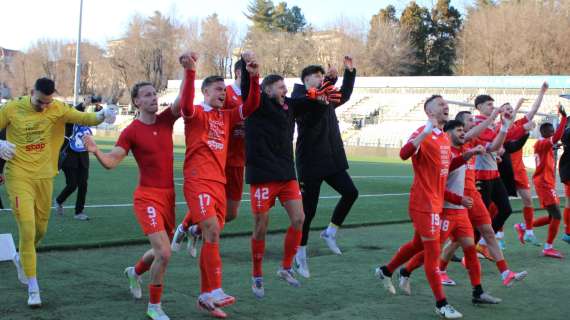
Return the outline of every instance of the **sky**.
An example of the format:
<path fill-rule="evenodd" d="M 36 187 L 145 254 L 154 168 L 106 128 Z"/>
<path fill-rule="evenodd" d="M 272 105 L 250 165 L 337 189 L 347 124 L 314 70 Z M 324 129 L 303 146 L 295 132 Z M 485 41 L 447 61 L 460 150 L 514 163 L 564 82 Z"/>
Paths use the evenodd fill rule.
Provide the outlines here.
<path fill-rule="evenodd" d="M 104 45 L 106 41 L 120 38 L 135 12 L 147 17 L 157 10 L 176 17 L 182 21 L 198 18 L 203 18 L 215 12 L 219 15 L 222 22 L 234 24 L 243 35 L 246 31 L 250 21 L 244 16 L 249 0 L 84 0 L 83 7 L 82 39 Z M 18 50 L 25 50 L 35 41 L 44 38 L 70 40 L 77 38 L 79 7 L 80 0 L 2 0 L 0 7 L 0 47 Z M 340 17 L 345 17 L 366 27 L 372 15 L 389 4 L 394 5 L 400 13 L 410 0 L 287 0 L 289 7 L 296 5 L 300 7 L 308 22 L 318 28 L 323 28 Z M 474 0 L 451 0 L 451 4 L 462 12 Z M 431 7 L 437 0 L 415 0 L 418 4 Z M 277 3 L 283 0 L 273 0 Z"/>

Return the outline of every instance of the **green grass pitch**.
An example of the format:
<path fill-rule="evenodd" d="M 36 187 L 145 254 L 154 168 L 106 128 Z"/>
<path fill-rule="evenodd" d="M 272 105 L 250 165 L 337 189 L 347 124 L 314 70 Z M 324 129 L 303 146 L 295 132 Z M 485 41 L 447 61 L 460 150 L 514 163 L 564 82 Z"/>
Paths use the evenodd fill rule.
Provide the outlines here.
<path fill-rule="evenodd" d="M 279 232 L 287 227 L 287 218 L 279 204 L 271 214 L 270 228 L 277 233 L 268 237 L 264 267 L 266 282 L 266 298 L 257 301 L 253 296 L 250 287 L 251 264 L 248 234 L 253 226 L 248 202 L 244 201 L 238 219 L 226 226 L 221 246 L 224 269 L 224 289 L 238 298 L 237 304 L 225 309 L 233 319 L 434 319 L 433 300 L 422 270 L 418 270 L 413 277 L 412 296 L 389 296 L 373 275 L 373 268 L 378 264 L 387 262 L 400 245 L 411 238 L 412 225 L 401 222 L 408 219 L 406 211 L 412 172 L 409 163 L 379 159 L 365 162 L 352 159 L 350 171 L 361 194 L 346 222 L 347 228 L 341 230 L 338 240 L 344 255 L 333 256 L 318 237 L 318 231 L 312 232 L 309 246 L 311 279 L 302 279 L 302 288 L 295 289 L 278 280 L 275 275 L 282 253 L 283 233 Z M 0 319 L 144 319 L 149 290 L 143 287 L 143 300 L 135 302 L 130 296 L 122 270 L 137 260 L 148 246 L 131 211 L 132 193 L 137 183 L 137 170 L 134 160 L 130 157 L 115 171 L 105 171 L 93 159 L 86 212 L 92 219 L 88 223 L 72 219 L 73 208 L 67 209 L 64 217 L 52 215 L 47 236 L 42 244 L 38 260 L 38 270 L 44 308 L 32 311 L 26 307 L 26 289 L 17 281 L 14 267 L 10 262 L 0 263 Z M 506 230 L 507 247 L 506 256 L 513 270 L 529 270 L 529 277 L 511 288 L 503 288 L 494 264 L 482 260 L 484 288 L 504 300 L 499 306 L 476 307 L 470 304 L 470 289 L 467 273 L 457 264 L 450 265 L 450 275 L 460 284 L 455 288 L 445 288 L 449 301 L 469 319 L 561 319 L 566 317 L 565 295 L 570 277 L 570 268 L 567 261 L 542 258 L 537 247 L 521 247 L 515 239 L 511 224 L 520 221 L 520 215 L 514 214 L 508 222 Z M 195 303 L 199 288 L 198 262 L 182 252 L 173 255 L 166 278 L 163 306 L 172 319 L 205 319 L 209 317 L 196 310 Z M 332 189 L 323 186 L 318 212 L 313 224 L 316 230 L 326 226 L 338 197 Z M 17 234 L 13 217 L 8 213 L 0 213 L 0 232 Z M 186 210 L 180 185 L 177 185 L 177 220 L 181 220 Z M 183 148 L 176 147 L 175 177 L 182 178 Z M 568 244 L 558 241 L 557 245 L 565 255 L 570 254 Z M 56 178 L 55 193 L 63 187 L 63 175 Z M 545 238 L 545 230 L 536 230 L 540 240 Z M 73 195 L 65 205 L 74 206 Z M 76 249 L 109 246 L 101 249 Z M 513 207 L 518 208 L 520 203 L 514 200 Z M 6 194 L 2 191 L 3 201 L 7 203 Z M 107 148 L 111 142 L 102 142 Z"/>

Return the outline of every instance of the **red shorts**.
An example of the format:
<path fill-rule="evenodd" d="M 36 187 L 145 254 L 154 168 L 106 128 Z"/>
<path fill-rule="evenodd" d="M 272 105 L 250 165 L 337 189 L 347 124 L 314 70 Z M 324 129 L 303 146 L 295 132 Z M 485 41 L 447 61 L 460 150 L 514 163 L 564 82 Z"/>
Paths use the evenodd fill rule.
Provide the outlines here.
<path fill-rule="evenodd" d="M 477 191 L 471 191 L 465 190 L 465 196 L 473 198 L 473 204 L 472 208 L 468 209 L 468 217 L 474 227 L 479 227 L 483 225 L 491 225 L 492 221 L 488 210 L 485 205 L 479 192 Z"/>
<path fill-rule="evenodd" d="M 527 173 L 525 168 L 514 168 L 514 177 L 515 185 L 517 190 L 522 189 L 530 189 L 530 185 Z"/>
<path fill-rule="evenodd" d="M 443 208 L 443 214 L 441 220 L 441 241 L 443 242 L 450 237 L 453 241 L 457 241 L 460 238 L 474 238 L 474 233 L 472 225 L 469 219 L 467 209 L 453 209 Z"/>
<path fill-rule="evenodd" d="M 216 181 L 204 180 L 197 179 L 195 180 L 185 180 L 183 189 L 184 191 L 184 196 L 188 206 L 189 210 L 191 224 L 197 224 L 209 218 L 216 217 L 221 229 L 225 223 L 226 201 L 227 203 L 224 184 Z"/>
<path fill-rule="evenodd" d="M 165 231 L 172 241 L 175 224 L 175 193 L 174 189 L 167 189 L 138 186 L 133 195 L 134 201 L 134 213 L 145 235 L 147 235 L 158 232 Z"/>
<path fill-rule="evenodd" d="M 539 187 L 535 185 L 535 189 L 540 202 L 542 208 L 546 208 L 548 206 L 553 205 L 557 205 L 560 203 L 559 198 L 555 189 L 551 188 L 547 188 Z"/>
<path fill-rule="evenodd" d="M 436 239 L 438 242 L 439 240 L 441 228 L 440 213 L 432 213 L 410 210 L 409 214 L 413 224 L 415 230 L 421 237 L 426 238 L 431 238 Z"/>
<path fill-rule="evenodd" d="M 233 201 L 242 201 L 242 196 L 244 184 L 244 167 L 226 166 L 225 172 L 227 181 L 225 187 L 226 194 L 227 198 Z"/>
<path fill-rule="evenodd" d="M 251 185 L 251 206 L 253 214 L 265 213 L 269 211 L 275 204 L 276 197 L 278 197 L 282 205 L 286 202 L 292 200 L 301 200 L 302 198 L 299 186 L 297 180 L 288 180 L 290 181 L 272 182 Z"/>

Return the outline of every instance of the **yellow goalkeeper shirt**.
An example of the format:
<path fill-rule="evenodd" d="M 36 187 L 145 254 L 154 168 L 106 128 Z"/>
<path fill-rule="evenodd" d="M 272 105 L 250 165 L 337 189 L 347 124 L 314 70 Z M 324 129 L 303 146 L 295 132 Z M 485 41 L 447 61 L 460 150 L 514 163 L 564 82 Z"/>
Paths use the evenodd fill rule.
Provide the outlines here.
<path fill-rule="evenodd" d="M 95 113 L 89 113 L 81 112 L 58 100 L 54 100 L 41 112 L 36 111 L 32 104 L 30 96 L 23 96 L 8 102 L 0 110 L 0 130 L 6 128 L 6 140 L 16 145 L 15 156 L 7 162 L 5 172 L 6 177 L 42 179 L 54 177 L 57 173 L 57 166 L 60 148 L 63 142 L 66 123 L 73 123 L 90 126 L 99 124 L 103 120 L 98 120 Z"/>

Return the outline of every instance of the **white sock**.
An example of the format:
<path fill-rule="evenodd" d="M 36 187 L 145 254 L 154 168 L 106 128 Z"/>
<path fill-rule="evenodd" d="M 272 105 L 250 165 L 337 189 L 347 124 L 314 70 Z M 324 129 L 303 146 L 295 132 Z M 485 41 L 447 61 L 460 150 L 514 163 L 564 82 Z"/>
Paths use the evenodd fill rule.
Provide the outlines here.
<path fill-rule="evenodd" d="M 533 229 L 527 230 L 529 229 L 525 230 L 525 235 L 530 236 L 534 236 L 534 234 Z"/>
<path fill-rule="evenodd" d="M 329 224 L 326 230 L 326 234 L 330 236 L 335 237 L 337 232 L 338 228 L 339 227 L 332 223 L 329 223 Z"/>
<path fill-rule="evenodd" d="M 37 279 L 37 277 L 29 277 L 28 280 L 28 291 L 29 293 L 34 292 L 40 292 L 39 287 Z"/>
<path fill-rule="evenodd" d="M 297 251 L 297 255 L 302 259 L 306 259 L 306 246 L 299 246 Z"/>
<path fill-rule="evenodd" d="M 505 238 L 504 237 L 504 232 L 500 231 L 496 233 L 496 238 L 501 239 Z"/>
<path fill-rule="evenodd" d="M 545 243 L 544 248 L 546 250 L 551 249 L 553 248 L 553 244 L 551 244 Z"/>
<path fill-rule="evenodd" d="M 483 246 L 486 246 L 487 244 L 484 238 L 482 238 L 479 240 L 479 244 Z"/>

